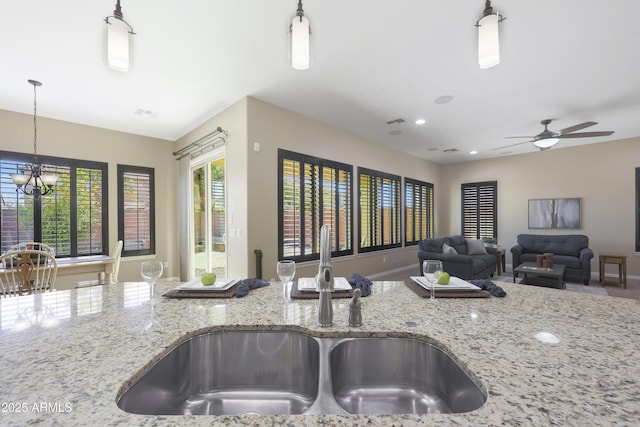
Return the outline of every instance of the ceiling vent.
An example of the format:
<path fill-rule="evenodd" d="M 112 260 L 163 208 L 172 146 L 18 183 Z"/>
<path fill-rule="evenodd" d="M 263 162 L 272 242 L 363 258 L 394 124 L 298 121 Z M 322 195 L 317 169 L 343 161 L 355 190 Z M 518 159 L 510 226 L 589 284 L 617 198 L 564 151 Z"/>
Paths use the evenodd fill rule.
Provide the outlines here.
<path fill-rule="evenodd" d="M 397 124 L 401 124 L 405 122 L 405 120 L 401 118 L 397 118 L 397 119 L 385 122 L 389 125 Z"/>
<path fill-rule="evenodd" d="M 458 149 L 454 148 L 450 148 L 452 149 L 447 149 L 443 150 L 443 152 L 448 153 L 453 153 L 458 151 Z"/>

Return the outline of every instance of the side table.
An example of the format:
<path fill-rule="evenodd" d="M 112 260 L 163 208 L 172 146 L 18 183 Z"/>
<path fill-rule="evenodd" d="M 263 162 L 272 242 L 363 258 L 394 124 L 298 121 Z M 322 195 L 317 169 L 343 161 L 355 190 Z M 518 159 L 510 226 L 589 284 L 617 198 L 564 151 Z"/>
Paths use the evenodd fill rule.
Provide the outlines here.
<path fill-rule="evenodd" d="M 505 250 L 502 248 L 497 248 L 496 251 L 496 271 L 498 276 L 502 275 L 506 268 L 505 261 Z"/>
<path fill-rule="evenodd" d="M 627 287 L 627 283 L 626 262 L 627 256 L 622 254 L 614 253 L 600 253 L 599 256 L 599 276 L 601 287 L 608 283 L 613 284 L 622 284 L 625 290 Z M 619 280 L 614 282 L 605 280 L 605 268 L 606 264 L 618 264 L 618 270 Z"/>

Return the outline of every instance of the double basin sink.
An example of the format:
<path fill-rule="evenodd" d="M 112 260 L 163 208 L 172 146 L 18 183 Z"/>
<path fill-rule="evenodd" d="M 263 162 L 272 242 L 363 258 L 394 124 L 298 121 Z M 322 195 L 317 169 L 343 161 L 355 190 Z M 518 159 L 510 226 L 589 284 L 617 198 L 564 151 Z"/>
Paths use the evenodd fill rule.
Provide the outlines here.
<path fill-rule="evenodd" d="M 128 413 L 162 415 L 238 415 L 242 414 L 269 415 L 298 414 L 413 414 L 469 412 L 481 407 L 487 398 L 485 390 L 445 352 L 430 343 L 410 338 L 381 337 L 365 338 L 318 338 L 302 332 L 290 330 L 241 331 L 212 332 L 196 336 L 179 345 L 154 365 L 117 399 L 117 405 Z"/>

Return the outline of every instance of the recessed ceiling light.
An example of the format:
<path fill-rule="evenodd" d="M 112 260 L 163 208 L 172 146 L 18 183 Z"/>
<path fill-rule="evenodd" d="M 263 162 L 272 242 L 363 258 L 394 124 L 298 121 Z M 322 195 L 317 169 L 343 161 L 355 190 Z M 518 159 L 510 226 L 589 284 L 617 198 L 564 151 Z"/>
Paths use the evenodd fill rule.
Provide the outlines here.
<path fill-rule="evenodd" d="M 470 155 L 474 155 L 478 153 L 478 152 L 477 150 L 473 150 L 469 152 Z"/>
<path fill-rule="evenodd" d="M 454 98 L 454 96 L 450 95 L 444 95 L 436 98 L 434 101 L 435 104 L 445 104 L 451 102 Z"/>
<path fill-rule="evenodd" d="M 422 125 L 426 123 L 426 120 L 424 119 L 417 119 L 415 122 L 415 124 L 420 125 Z"/>

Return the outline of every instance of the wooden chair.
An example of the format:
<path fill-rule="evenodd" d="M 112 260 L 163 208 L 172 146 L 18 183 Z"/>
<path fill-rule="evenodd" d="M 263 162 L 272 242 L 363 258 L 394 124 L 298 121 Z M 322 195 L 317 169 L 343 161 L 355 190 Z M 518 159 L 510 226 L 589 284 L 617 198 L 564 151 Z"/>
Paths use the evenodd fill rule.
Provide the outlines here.
<path fill-rule="evenodd" d="M 33 250 L 18 251 L 8 252 L 0 257 L 0 296 L 4 297 L 22 295 L 50 291 L 54 290 L 55 282 L 57 274 L 57 263 L 55 257 L 50 253 L 43 251 Z"/>
<path fill-rule="evenodd" d="M 80 288 L 83 287 L 117 283 L 118 281 L 119 270 L 121 255 L 123 247 L 123 241 L 119 240 L 116 245 L 113 251 L 111 256 L 114 261 L 111 276 L 111 281 L 108 283 L 100 283 L 99 280 L 92 280 L 82 281 L 76 282 L 76 288 Z"/>
<path fill-rule="evenodd" d="M 8 248 L 6 252 L 12 252 L 30 250 L 38 250 L 49 253 L 55 257 L 55 251 L 52 247 L 47 244 L 40 242 L 23 242 L 12 245 Z"/>

